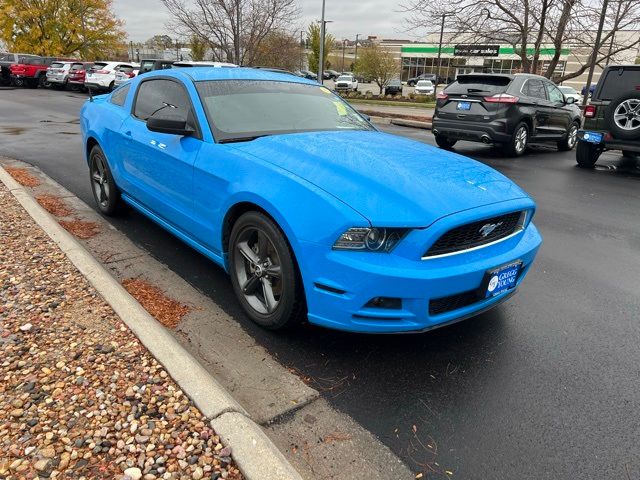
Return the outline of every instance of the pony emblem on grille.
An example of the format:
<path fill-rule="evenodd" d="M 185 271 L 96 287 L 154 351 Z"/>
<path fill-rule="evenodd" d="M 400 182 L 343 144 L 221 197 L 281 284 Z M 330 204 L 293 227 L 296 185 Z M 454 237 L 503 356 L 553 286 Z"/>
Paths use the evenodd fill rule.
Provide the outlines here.
<path fill-rule="evenodd" d="M 503 224 L 503 222 L 498 222 L 500 223 L 492 224 L 486 224 L 481 227 L 479 231 L 483 238 L 485 238 L 489 235 L 497 228 Z"/>

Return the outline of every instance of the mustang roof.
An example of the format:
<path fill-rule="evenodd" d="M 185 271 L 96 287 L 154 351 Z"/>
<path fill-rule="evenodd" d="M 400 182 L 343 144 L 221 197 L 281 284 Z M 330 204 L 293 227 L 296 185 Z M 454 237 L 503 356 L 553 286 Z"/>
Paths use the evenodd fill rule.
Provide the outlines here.
<path fill-rule="evenodd" d="M 160 70 L 144 74 L 147 79 L 150 75 L 171 76 L 178 78 L 189 78 L 194 81 L 219 80 L 262 80 L 285 81 L 315 85 L 320 83 L 290 74 L 274 72 L 262 69 L 257 69 L 242 67 L 231 68 L 223 67 L 194 67 L 182 69 Z"/>

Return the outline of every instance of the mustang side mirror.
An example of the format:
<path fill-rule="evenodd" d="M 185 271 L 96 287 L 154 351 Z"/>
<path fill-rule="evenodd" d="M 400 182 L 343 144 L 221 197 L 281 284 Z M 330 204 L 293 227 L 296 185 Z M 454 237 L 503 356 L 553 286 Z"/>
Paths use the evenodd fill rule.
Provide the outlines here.
<path fill-rule="evenodd" d="M 179 115 L 165 115 L 151 116 L 147 121 L 147 127 L 150 131 L 183 136 L 188 136 L 194 133 L 194 130 L 187 123 L 186 119 Z"/>

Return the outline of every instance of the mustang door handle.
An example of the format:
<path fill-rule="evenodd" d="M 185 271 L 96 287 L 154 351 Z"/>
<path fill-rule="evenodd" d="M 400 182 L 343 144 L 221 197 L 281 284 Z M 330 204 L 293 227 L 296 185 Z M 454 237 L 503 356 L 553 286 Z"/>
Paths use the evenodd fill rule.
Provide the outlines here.
<path fill-rule="evenodd" d="M 132 132 L 130 131 L 126 131 L 125 134 L 127 136 L 132 136 Z"/>

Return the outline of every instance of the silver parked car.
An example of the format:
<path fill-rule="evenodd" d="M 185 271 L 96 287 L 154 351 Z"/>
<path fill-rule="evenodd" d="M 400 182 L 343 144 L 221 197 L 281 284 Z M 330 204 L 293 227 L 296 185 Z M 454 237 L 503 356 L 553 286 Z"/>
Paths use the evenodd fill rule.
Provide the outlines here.
<path fill-rule="evenodd" d="M 46 77 L 47 82 L 53 87 L 65 89 L 67 85 L 69 80 L 69 74 L 71 67 L 75 62 L 67 61 L 55 61 L 47 68 Z"/>

